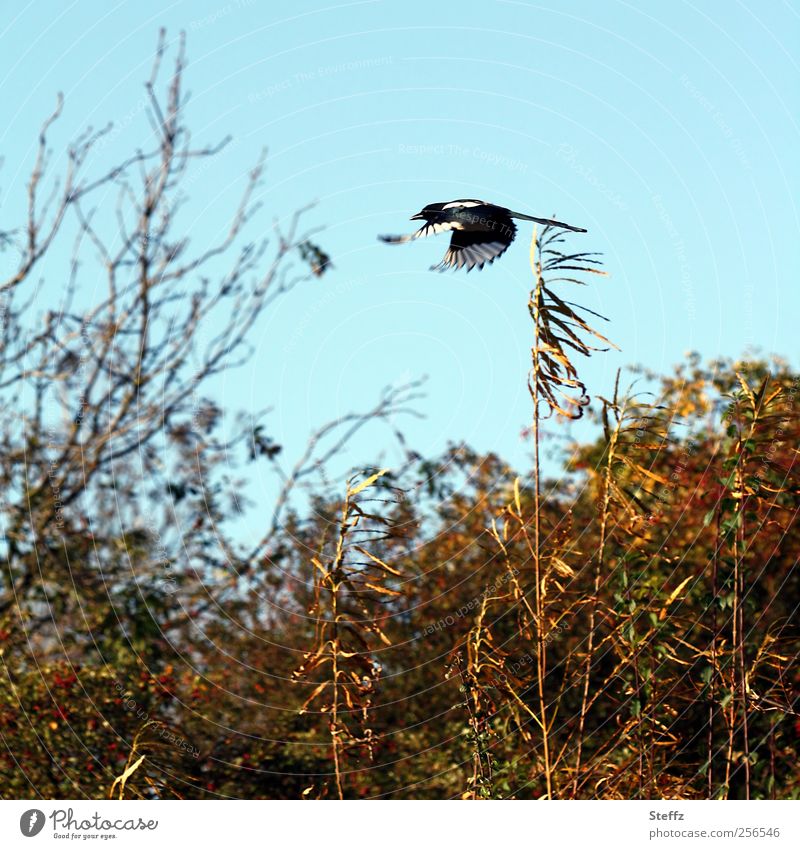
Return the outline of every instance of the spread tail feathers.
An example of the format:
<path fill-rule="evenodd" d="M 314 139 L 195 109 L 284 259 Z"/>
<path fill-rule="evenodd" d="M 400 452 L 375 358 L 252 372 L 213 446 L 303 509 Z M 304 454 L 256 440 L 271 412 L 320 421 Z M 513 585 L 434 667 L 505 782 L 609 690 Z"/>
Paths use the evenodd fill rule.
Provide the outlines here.
<path fill-rule="evenodd" d="M 586 233 L 586 229 L 573 226 L 556 220 L 540 218 L 527 215 L 516 212 L 509 211 L 509 215 L 513 218 L 535 222 L 543 225 L 556 227 L 576 232 Z"/>

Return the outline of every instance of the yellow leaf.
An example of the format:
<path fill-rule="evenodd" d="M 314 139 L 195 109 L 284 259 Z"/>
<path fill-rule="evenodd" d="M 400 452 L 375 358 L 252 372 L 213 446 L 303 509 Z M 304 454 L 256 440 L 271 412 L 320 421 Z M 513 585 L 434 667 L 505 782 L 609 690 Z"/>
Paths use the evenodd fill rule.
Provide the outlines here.
<path fill-rule="evenodd" d="M 755 409 L 756 405 L 755 398 L 751 389 L 742 375 L 738 372 L 736 372 L 736 376 L 744 392 L 747 396 L 750 401 L 752 408 Z"/>
<path fill-rule="evenodd" d="M 551 561 L 554 566 L 557 573 L 564 577 L 571 577 L 575 575 L 574 570 L 563 560 L 555 556 L 552 556 Z"/>
<path fill-rule="evenodd" d="M 385 468 L 368 478 L 353 489 L 349 489 L 348 494 L 352 497 L 370 486 L 381 477 L 391 470 Z"/>
<path fill-rule="evenodd" d="M 663 485 L 670 486 L 669 482 L 661 476 L 651 471 L 636 463 L 632 463 L 636 470 L 643 474 L 647 477 Z"/>
<path fill-rule="evenodd" d="M 354 549 L 358 551 L 382 568 L 394 575 L 400 577 L 401 573 L 378 558 L 362 547 L 355 545 Z"/>
<path fill-rule="evenodd" d="M 521 506 L 519 484 L 519 477 L 516 477 L 514 481 L 514 496 L 516 508 L 519 515 L 521 515 Z"/>
<path fill-rule="evenodd" d="M 323 682 L 317 686 L 311 694 L 305 701 L 300 711 L 301 714 L 305 713 L 306 709 L 311 702 L 327 687 L 330 682 Z"/>
<path fill-rule="evenodd" d="M 395 596 L 402 594 L 400 592 L 376 585 L 368 582 L 364 582 L 364 586 L 369 588 L 379 593 Z"/>
<path fill-rule="evenodd" d="M 666 616 L 668 607 L 675 601 L 688 582 L 693 578 L 692 574 L 683 580 L 676 589 L 671 593 L 666 602 L 659 615 L 659 620 L 663 621 Z"/>

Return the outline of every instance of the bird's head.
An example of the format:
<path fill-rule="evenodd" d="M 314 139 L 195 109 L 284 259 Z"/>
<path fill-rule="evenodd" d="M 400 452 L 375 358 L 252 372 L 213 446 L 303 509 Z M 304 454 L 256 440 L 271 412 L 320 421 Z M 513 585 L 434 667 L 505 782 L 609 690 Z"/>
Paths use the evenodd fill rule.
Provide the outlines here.
<path fill-rule="evenodd" d="M 433 203 L 435 204 L 430 204 L 425 207 L 418 213 L 412 216 L 410 220 L 422 220 L 431 221 L 441 214 L 444 204 L 440 203 Z"/>

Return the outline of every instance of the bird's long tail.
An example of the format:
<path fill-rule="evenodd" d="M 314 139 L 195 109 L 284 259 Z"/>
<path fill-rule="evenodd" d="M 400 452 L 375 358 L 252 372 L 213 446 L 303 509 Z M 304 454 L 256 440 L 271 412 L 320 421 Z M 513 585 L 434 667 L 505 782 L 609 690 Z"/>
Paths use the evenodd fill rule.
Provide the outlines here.
<path fill-rule="evenodd" d="M 543 225 L 556 227 L 576 232 L 586 233 L 586 229 L 577 227 L 555 220 L 535 217 L 509 210 L 509 215 L 513 218 L 535 222 Z"/>

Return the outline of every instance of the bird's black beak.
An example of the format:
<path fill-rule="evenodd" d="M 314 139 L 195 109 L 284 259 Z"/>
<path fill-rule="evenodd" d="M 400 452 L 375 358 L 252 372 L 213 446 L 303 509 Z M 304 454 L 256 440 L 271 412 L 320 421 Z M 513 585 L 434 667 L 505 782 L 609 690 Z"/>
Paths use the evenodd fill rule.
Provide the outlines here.
<path fill-rule="evenodd" d="M 420 220 L 424 219 L 424 216 L 422 212 L 421 212 L 411 216 L 410 220 Z"/>

